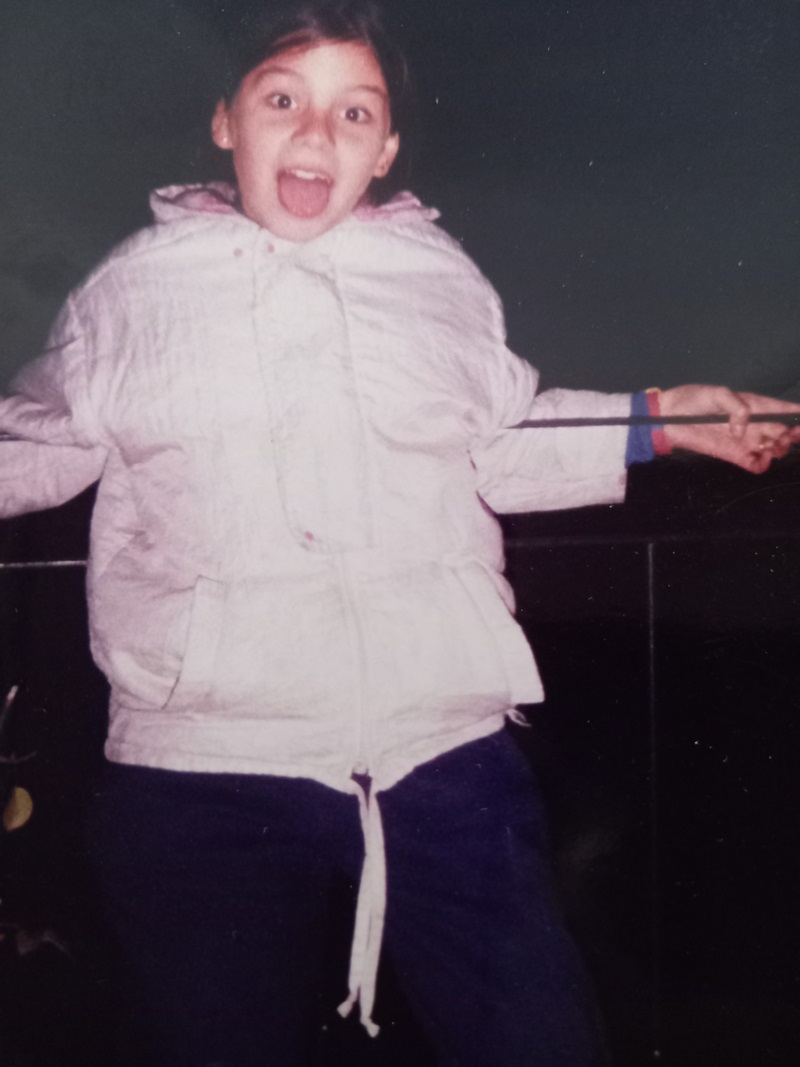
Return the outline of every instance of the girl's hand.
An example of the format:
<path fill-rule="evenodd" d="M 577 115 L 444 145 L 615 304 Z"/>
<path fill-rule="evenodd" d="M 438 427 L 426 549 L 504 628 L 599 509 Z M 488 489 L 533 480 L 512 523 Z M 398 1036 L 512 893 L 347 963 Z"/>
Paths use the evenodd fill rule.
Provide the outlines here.
<path fill-rule="evenodd" d="M 660 392 L 661 415 L 729 414 L 728 424 L 665 425 L 664 430 L 667 441 L 672 447 L 686 449 L 725 460 L 753 473 L 764 473 L 774 459 L 784 456 L 792 444 L 800 440 L 800 427 L 788 427 L 781 423 L 764 422 L 752 423 L 748 421 L 751 414 L 772 413 L 800 414 L 800 405 L 749 393 L 735 393 L 724 386 L 685 385 Z"/>

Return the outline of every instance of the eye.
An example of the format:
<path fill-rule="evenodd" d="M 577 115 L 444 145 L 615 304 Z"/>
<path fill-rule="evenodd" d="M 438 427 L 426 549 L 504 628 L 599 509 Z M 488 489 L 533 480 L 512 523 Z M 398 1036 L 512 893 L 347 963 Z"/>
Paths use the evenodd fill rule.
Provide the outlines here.
<path fill-rule="evenodd" d="M 372 117 L 370 113 L 366 108 L 359 106 L 350 106 L 344 110 L 344 117 L 348 122 L 355 123 L 362 123 L 369 122 Z"/>
<path fill-rule="evenodd" d="M 275 92 L 266 97 L 270 106 L 278 110 L 289 110 L 295 106 L 294 100 L 287 94 L 283 92 Z"/>

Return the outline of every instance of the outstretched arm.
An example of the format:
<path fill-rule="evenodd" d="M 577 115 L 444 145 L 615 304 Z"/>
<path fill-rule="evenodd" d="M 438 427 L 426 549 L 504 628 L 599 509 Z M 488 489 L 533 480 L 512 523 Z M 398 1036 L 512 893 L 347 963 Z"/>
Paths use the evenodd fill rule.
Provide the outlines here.
<path fill-rule="evenodd" d="M 21 371 L 12 384 L 13 395 L 0 399 L 0 433 L 16 439 L 0 440 L 0 518 L 60 505 L 100 478 L 109 451 L 95 420 L 89 394 L 85 358 L 85 334 L 69 300 L 53 328 L 46 353 Z"/>
<path fill-rule="evenodd" d="M 106 449 L 100 447 L 90 448 L 62 445 L 48 445 L 30 441 L 0 440 L 0 518 L 7 518 L 60 505 L 71 499 L 100 478 L 107 455 Z"/>

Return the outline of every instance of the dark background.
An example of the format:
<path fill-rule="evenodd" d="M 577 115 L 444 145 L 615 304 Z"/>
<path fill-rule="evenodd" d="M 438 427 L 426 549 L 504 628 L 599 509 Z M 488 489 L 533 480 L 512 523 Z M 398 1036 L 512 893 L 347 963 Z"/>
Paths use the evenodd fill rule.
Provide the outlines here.
<path fill-rule="evenodd" d="M 506 304 L 512 346 L 542 369 L 547 383 L 615 390 L 703 379 L 798 398 L 800 235 L 800 78 L 800 14 L 796 0 L 581 0 L 559 3 L 511 0 L 398 0 L 388 4 L 416 73 L 418 105 L 413 189 L 443 212 L 443 225 L 458 236 L 497 286 Z M 63 296 L 117 239 L 148 221 L 147 192 L 156 185 L 205 179 L 225 171 L 222 157 L 209 145 L 208 122 L 218 92 L 222 34 L 252 3 L 230 0 L 4 0 L 0 17 L 0 380 L 36 351 Z"/>
<path fill-rule="evenodd" d="M 760 480 L 713 463 L 676 457 L 634 471 L 626 505 L 508 521 L 509 570 L 549 694 L 520 740 L 538 769 L 550 798 L 556 868 L 566 912 L 592 968 L 619 1067 L 661 1062 L 676 1067 L 791 1067 L 800 1060 L 797 821 L 800 456 L 793 455 Z M 512 345 L 542 369 L 546 383 L 613 390 L 705 378 L 800 400 L 799 204 L 800 12 L 796 2 L 437 2 L 393 3 L 417 73 L 419 114 L 414 187 L 483 267 L 504 298 Z M 208 144 L 207 123 L 216 97 L 221 33 L 247 4 L 155 0 L 4 0 L 0 20 L 0 378 L 36 351 L 63 296 L 116 240 L 147 221 L 147 191 L 156 185 L 223 175 L 225 162 Z M 33 822 L 0 840 L 0 1062 L 3 1067 L 111 1067 L 114 1044 L 128 1049 L 116 973 L 83 860 L 79 823 L 101 755 L 105 693 L 87 653 L 81 567 L 26 566 L 84 558 L 89 496 L 61 509 L 0 525 L 0 683 L 22 683 L 6 752 L 35 757 L 0 769 L 35 795 Z M 378 1050 L 344 1023 L 320 1037 L 328 1064 L 426 1064 L 426 1053 L 390 985 L 383 995 L 384 1036 Z M 144 1067 L 129 1048 L 124 1067 Z"/>

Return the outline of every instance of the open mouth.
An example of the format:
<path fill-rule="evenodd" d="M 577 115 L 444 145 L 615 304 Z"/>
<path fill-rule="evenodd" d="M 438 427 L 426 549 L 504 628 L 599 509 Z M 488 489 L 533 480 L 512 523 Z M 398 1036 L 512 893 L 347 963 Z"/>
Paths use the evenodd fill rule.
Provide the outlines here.
<path fill-rule="evenodd" d="M 286 168 L 279 171 L 277 182 L 279 202 L 286 211 L 299 218 L 309 219 L 317 217 L 323 213 L 328 205 L 334 183 L 327 174 L 301 168 Z"/>

